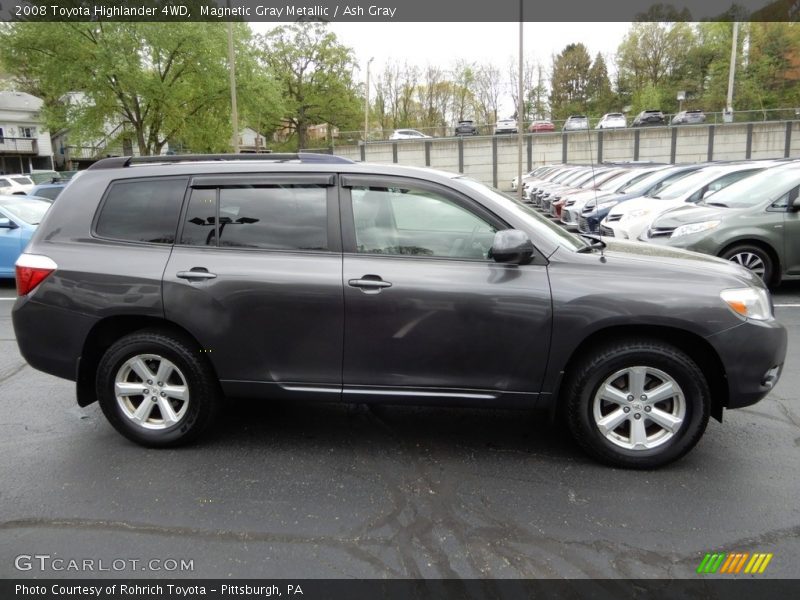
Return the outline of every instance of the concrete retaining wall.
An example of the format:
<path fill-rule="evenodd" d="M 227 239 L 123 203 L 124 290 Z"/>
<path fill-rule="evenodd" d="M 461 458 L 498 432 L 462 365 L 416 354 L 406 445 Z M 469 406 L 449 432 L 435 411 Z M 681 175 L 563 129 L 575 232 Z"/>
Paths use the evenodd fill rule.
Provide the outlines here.
<path fill-rule="evenodd" d="M 526 134 L 523 140 L 523 171 L 544 164 L 566 162 L 586 164 L 593 162 L 638 160 L 671 163 L 686 163 L 710 160 L 732 160 L 789 157 L 800 157 L 800 121 L 795 121 L 759 123 L 703 125 L 562 133 Z M 390 142 L 371 142 L 364 146 L 337 146 L 334 151 L 337 155 L 370 162 L 422 166 L 462 173 L 487 184 L 509 190 L 511 179 L 517 175 L 518 142 L 516 135 L 457 138 L 433 138 L 426 140 L 405 140 Z"/>

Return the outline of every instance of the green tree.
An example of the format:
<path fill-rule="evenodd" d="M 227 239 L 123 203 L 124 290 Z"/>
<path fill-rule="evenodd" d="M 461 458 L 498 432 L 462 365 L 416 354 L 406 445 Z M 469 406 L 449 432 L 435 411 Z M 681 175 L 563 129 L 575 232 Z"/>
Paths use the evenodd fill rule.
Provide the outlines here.
<path fill-rule="evenodd" d="M 588 88 L 589 96 L 588 103 L 590 112 L 595 115 L 601 115 L 615 110 L 615 106 L 617 101 L 612 89 L 605 60 L 599 52 L 593 62 L 588 75 Z"/>
<path fill-rule="evenodd" d="M 315 22 L 302 22 L 278 27 L 258 39 L 262 49 L 262 59 L 278 83 L 285 105 L 282 116 L 288 128 L 296 134 L 299 148 L 306 147 L 308 127 L 315 124 L 328 123 L 344 131 L 360 129 L 359 118 L 363 127 L 363 94 L 359 93 L 354 82 L 353 74 L 356 64 L 353 51 L 339 42 L 335 34 L 327 30 L 326 24 Z"/>
<path fill-rule="evenodd" d="M 762 110 L 800 105 L 800 26 L 796 23 L 774 22 L 772 23 L 750 23 L 747 29 L 748 43 L 747 64 L 737 77 L 738 84 L 735 106 L 746 109 L 750 108 Z"/>
<path fill-rule="evenodd" d="M 475 98 L 474 94 L 475 80 L 475 69 L 474 65 L 463 60 L 459 60 L 455 64 L 452 70 L 453 85 L 452 106 L 451 110 L 453 117 L 456 122 L 473 117 Z"/>
<path fill-rule="evenodd" d="M 230 106 L 225 25 L 215 23 L 149 23 L 100 21 L 91 23 L 27 23 L 5 24 L 0 30 L 0 60 L 21 88 L 45 99 L 45 116 L 51 129 L 69 128 L 71 140 L 81 143 L 90 143 L 104 138 L 111 131 L 122 131 L 122 136 L 132 138 L 141 155 L 158 154 L 169 141 L 179 140 L 196 151 L 228 150 L 231 136 Z M 249 30 L 244 24 L 237 26 L 239 68 L 249 76 L 240 83 L 240 97 L 246 101 L 256 93 L 265 106 L 275 106 L 278 98 L 268 79 L 253 72 L 252 63 L 246 52 Z M 62 101 L 72 92 L 80 92 L 78 102 L 67 105 Z"/>
<path fill-rule="evenodd" d="M 689 59 L 696 42 L 694 30 L 690 24 L 683 22 L 666 23 L 650 22 L 635 22 L 620 45 L 617 54 L 618 80 L 618 91 L 625 102 L 632 102 L 636 111 L 648 108 L 659 108 L 669 111 L 677 106 L 676 93 L 682 84 L 691 64 Z M 645 88 L 649 89 L 647 96 L 653 98 L 654 94 L 661 99 L 660 106 L 643 106 L 639 101 Z"/>
<path fill-rule="evenodd" d="M 585 45 L 578 43 L 567 45 L 561 53 L 554 58 L 551 82 L 551 89 L 550 102 L 553 118 L 558 119 L 563 119 L 572 114 L 586 111 L 589 97 L 589 74 L 592 62 Z"/>
<path fill-rule="evenodd" d="M 544 119 L 549 115 L 548 92 L 547 78 L 544 67 L 541 62 L 537 61 L 535 68 L 534 84 L 529 90 L 527 96 L 527 100 L 529 108 L 529 114 L 532 119 Z"/>

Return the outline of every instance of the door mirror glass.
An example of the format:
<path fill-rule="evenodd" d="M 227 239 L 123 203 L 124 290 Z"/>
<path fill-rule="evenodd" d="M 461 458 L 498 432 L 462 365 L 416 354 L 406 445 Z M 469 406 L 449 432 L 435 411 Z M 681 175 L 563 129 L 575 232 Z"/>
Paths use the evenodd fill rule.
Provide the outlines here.
<path fill-rule="evenodd" d="M 521 231 L 512 229 L 499 231 L 495 234 L 494 239 L 490 253 L 490 257 L 499 263 L 524 264 L 528 264 L 532 259 L 534 251 L 534 247 L 527 234 Z"/>

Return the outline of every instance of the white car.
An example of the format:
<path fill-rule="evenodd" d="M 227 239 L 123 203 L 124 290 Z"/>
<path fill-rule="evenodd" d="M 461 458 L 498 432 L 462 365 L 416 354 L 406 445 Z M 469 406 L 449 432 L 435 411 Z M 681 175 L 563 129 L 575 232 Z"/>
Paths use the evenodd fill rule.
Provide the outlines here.
<path fill-rule="evenodd" d="M 715 192 L 733 183 L 760 171 L 774 163 L 751 163 L 742 164 L 709 166 L 680 179 L 671 185 L 658 191 L 655 196 L 645 196 L 625 201 L 614 207 L 600 225 L 601 235 L 618 238 L 636 240 L 642 235 L 657 216 L 666 211 L 690 202 L 695 203 L 708 198 Z"/>
<path fill-rule="evenodd" d="M 523 175 L 523 184 L 535 178 L 539 175 L 549 172 L 553 167 L 548 165 L 539 167 Z M 518 185 L 518 177 L 515 176 L 511 181 L 511 189 L 516 192 Z"/>
<path fill-rule="evenodd" d="M 516 119 L 502 119 L 497 121 L 495 126 L 494 133 L 497 134 L 505 134 L 518 133 L 518 128 Z"/>
<path fill-rule="evenodd" d="M 0 194 L 5 195 L 24 195 L 29 193 L 33 189 L 35 185 L 32 179 L 28 175 L 15 174 L 10 175 L 4 175 L 0 176 Z"/>
<path fill-rule="evenodd" d="M 389 139 L 392 140 L 421 139 L 432 137 L 416 130 L 410 129 L 396 129 L 392 134 Z"/>
<path fill-rule="evenodd" d="M 599 129 L 626 128 L 627 124 L 624 114 L 620 113 L 606 113 L 594 128 Z"/>

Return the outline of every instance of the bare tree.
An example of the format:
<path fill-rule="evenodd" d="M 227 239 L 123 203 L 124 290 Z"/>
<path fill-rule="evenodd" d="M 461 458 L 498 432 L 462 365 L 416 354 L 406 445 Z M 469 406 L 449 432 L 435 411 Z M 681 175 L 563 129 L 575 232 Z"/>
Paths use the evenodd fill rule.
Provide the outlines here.
<path fill-rule="evenodd" d="M 475 75 L 475 83 L 476 111 L 481 121 L 487 124 L 495 122 L 498 117 L 499 104 L 502 91 L 502 75 L 499 68 L 491 64 L 482 64 L 477 69 Z"/>

